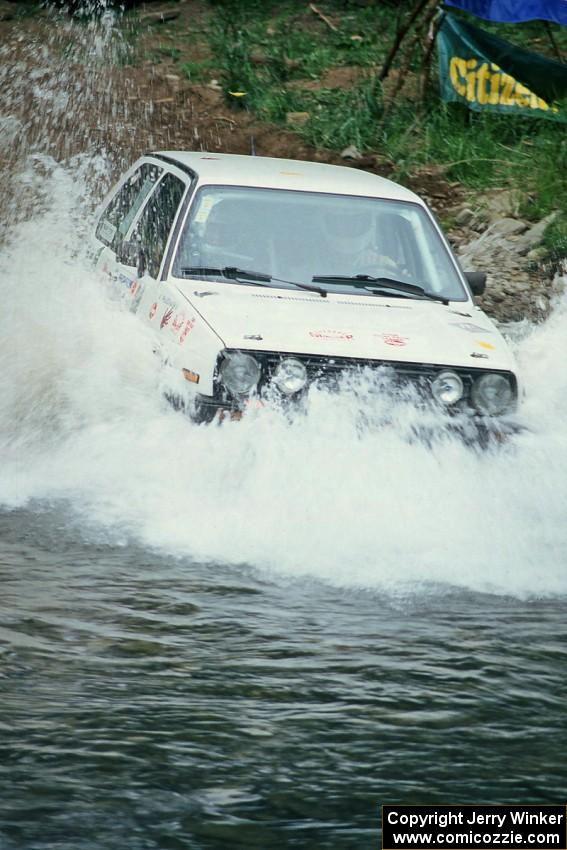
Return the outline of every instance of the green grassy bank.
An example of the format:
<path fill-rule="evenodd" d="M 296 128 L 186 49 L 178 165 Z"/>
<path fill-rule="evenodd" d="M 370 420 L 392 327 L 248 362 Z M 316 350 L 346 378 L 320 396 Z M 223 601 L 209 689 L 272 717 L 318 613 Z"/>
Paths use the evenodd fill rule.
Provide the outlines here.
<path fill-rule="evenodd" d="M 246 109 L 264 120 L 291 127 L 312 145 L 339 151 L 352 144 L 362 153 L 373 152 L 391 162 L 395 180 L 426 166 L 440 166 L 445 177 L 480 191 L 496 187 L 519 189 L 522 215 L 537 220 L 556 208 L 563 212 L 545 235 L 549 250 L 567 255 L 567 124 L 528 117 L 473 112 L 458 104 L 446 104 L 440 99 L 435 51 L 424 86 L 424 40 L 410 31 L 383 85 L 378 75 L 399 26 L 415 3 L 392 3 L 357 0 L 326 0 L 313 11 L 307 3 L 285 2 L 274 4 L 257 0 L 210 0 L 210 17 L 206 33 L 214 59 L 181 63 L 181 70 L 193 81 L 209 80 L 213 67 L 231 108 Z M 468 20 L 520 46 L 556 58 L 557 49 L 567 62 L 567 28 L 536 21 L 512 26 Z"/>

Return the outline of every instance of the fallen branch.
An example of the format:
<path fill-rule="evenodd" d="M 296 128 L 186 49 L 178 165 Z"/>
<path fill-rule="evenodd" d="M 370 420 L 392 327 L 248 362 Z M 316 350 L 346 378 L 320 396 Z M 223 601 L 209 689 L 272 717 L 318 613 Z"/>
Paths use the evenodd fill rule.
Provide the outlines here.
<path fill-rule="evenodd" d="M 214 115 L 210 117 L 214 120 L 223 121 L 224 121 L 231 124 L 232 125 L 236 126 L 237 122 L 234 120 L 228 117 L 220 115 Z"/>
<path fill-rule="evenodd" d="M 473 157 L 439 165 L 438 167 L 439 173 L 444 173 L 454 167 L 463 164 L 469 164 L 479 162 L 498 163 L 510 166 L 510 160 L 506 160 L 491 158 L 475 158 Z M 426 167 L 420 171 L 426 172 L 428 169 Z"/>
<path fill-rule="evenodd" d="M 179 17 L 180 12 L 176 10 L 165 10 L 156 12 L 154 11 L 141 14 L 139 19 L 141 23 L 156 24 L 166 23 Z"/>
<path fill-rule="evenodd" d="M 310 2 L 309 7 L 332 31 L 338 32 L 337 26 L 325 15 L 321 12 L 316 5 Z"/>

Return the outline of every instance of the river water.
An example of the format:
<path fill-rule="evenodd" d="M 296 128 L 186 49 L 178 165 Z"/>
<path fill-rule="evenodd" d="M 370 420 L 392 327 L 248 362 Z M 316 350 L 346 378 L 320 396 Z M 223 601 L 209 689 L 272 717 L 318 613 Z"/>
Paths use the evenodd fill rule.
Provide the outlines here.
<path fill-rule="evenodd" d="M 0 257 L 4 299 L 0 316 L 0 842 L 2 850 L 171 850 L 179 848 L 372 848 L 378 846 L 381 803 L 562 803 L 567 799 L 567 372 L 567 303 L 559 303 L 545 326 L 515 328 L 515 343 L 527 393 L 519 415 L 525 430 L 505 447 L 477 452 L 452 439 L 431 447 L 405 439 L 407 410 L 392 429 L 360 429 L 350 398 L 314 397 L 309 417 L 290 420 L 268 412 L 219 427 L 194 427 L 162 402 L 160 373 L 146 332 L 108 296 L 83 253 L 94 185 L 106 179 L 107 162 L 92 150 L 58 163 L 37 141 L 11 176 L 15 190 Z"/>

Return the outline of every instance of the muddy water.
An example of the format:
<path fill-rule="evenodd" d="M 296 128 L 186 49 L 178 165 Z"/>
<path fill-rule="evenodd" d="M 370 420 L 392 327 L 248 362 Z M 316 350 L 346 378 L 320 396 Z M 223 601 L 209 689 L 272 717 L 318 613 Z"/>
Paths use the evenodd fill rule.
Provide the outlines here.
<path fill-rule="evenodd" d="M 107 180 L 107 160 L 94 146 L 60 164 L 37 135 L 13 166 L 14 197 L 31 199 L 22 215 L 6 221 L 0 264 L 4 298 L 0 324 L 0 842 L 1 850 L 89 850 L 258 847 L 347 848 L 377 847 L 381 803 L 564 802 L 567 794 L 567 522 L 567 377 L 567 305 L 561 303 L 545 326 L 515 328 L 526 395 L 520 414 L 523 433 L 501 449 L 477 452 L 450 438 L 434 448 L 406 440 L 408 410 L 387 430 L 361 429 L 355 412 L 365 388 L 345 399 L 313 396 L 309 417 L 290 421 L 269 412 L 218 428 L 194 427 L 162 402 L 160 373 L 147 333 L 111 299 L 83 255 L 94 184 Z"/>

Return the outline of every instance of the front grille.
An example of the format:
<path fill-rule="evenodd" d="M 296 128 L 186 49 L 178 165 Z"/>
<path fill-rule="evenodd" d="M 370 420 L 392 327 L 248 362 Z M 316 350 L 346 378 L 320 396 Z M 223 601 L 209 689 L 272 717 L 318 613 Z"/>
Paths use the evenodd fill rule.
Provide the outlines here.
<path fill-rule="evenodd" d="M 310 384 L 317 382 L 326 386 L 331 386 L 348 377 L 368 377 L 374 375 L 389 381 L 398 386 L 408 384 L 419 386 L 429 385 L 432 380 L 443 371 L 448 369 L 459 374 L 465 387 L 465 395 L 469 392 L 476 373 L 484 371 L 427 364 L 345 357 L 297 354 L 282 354 L 278 352 L 249 352 L 263 363 L 265 377 L 265 382 L 269 381 L 279 362 L 287 357 L 292 357 L 301 361 L 306 367 Z"/>
<path fill-rule="evenodd" d="M 378 391 L 402 391 L 407 388 L 413 393 L 427 400 L 431 400 L 431 383 L 443 370 L 457 373 L 463 382 L 464 394 L 460 402 L 450 409 L 455 412 L 467 406 L 472 386 L 476 378 L 487 371 L 506 375 L 512 382 L 514 393 L 517 393 L 515 375 L 501 370 L 490 370 L 471 367 L 457 367 L 450 364 L 445 365 L 359 358 L 305 354 L 304 353 L 260 351 L 239 349 L 243 353 L 252 355 L 262 366 L 262 378 L 258 389 L 261 393 L 269 388 L 272 376 L 280 362 L 287 358 L 297 359 L 305 365 L 308 376 L 308 386 L 317 385 L 333 390 L 348 384 L 349 380 L 360 378 L 374 383 Z"/>
<path fill-rule="evenodd" d="M 342 357 L 335 356 L 330 358 L 324 355 L 284 354 L 277 352 L 249 352 L 264 364 L 267 373 L 271 375 L 281 360 L 288 358 L 293 358 L 301 361 L 306 368 L 311 381 L 323 375 L 336 375 L 350 373 L 362 373 L 367 370 L 378 371 L 383 371 L 387 370 L 414 380 L 427 376 L 434 376 L 445 369 L 449 368 L 456 372 L 461 372 L 466 376 L 466 370 L 461 370 L 433 365 L 392 361 Z"/>

